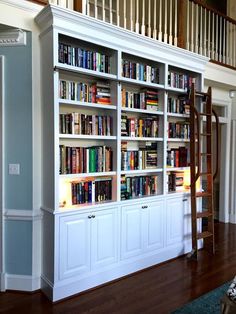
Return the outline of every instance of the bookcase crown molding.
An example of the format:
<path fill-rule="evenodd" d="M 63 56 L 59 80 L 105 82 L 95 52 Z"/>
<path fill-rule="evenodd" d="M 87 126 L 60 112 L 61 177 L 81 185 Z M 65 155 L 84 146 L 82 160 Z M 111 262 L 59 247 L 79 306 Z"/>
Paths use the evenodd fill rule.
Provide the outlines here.
<path fill-rule="evenodd" d="M 102 42 L 105 47 L 119 50 L 121 49 L 127 53 L 143 56 L 143 50 L 147 58 L 179 67 L 183 67 L 186 69 L 200 73 L 204 73 L 206 64 L 209 60 L 209 58 L 162 42 L 136 33 L 126 29 L 121 28 L 85 15 L 78 12 L 69 10 L 53 5 L 48 5 L 35 17 L 35 21 L 39 26 L 41 30 L 41 36 L 50 31 L 52 26 L 60 32 L 60 30 L 66 31 L 75 37 L 79 37 L 81 39 L 99 44 Z M 126 45 L 128 41 L 130 45 Z"/>
<path fill-rule="evenodd" d="M 0 32 L 0 46 L 25 46 L 26 44 L 26 32 L 20 29 L 8 29 L 10 30 L 5 30 Z"/>

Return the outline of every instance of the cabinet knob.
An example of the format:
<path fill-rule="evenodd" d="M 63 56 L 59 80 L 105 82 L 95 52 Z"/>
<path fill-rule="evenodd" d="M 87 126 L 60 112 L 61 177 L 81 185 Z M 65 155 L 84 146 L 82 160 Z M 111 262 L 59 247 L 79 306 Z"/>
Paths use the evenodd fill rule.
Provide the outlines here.
<path fill-rule="evenodd" d="M 95 218 L 95 215 L 92 215 L 92 218 Z"/>
<path fill-rule="evenodd" d="M 88 217 L 89 219 L 93 218 L 92 215 L 89 215 Z"/>
<path fill-rule="evenodd" d="M 188 199 L 183 199 L 183 202 L 186 202 L 187 200 Z"/>
<path fill-rule="evenodd" d="M 147 207 L 149 206 L 145 205 L 141 207 L 143 208 L 141 209 L 144 209 L 149 208 Z"/>

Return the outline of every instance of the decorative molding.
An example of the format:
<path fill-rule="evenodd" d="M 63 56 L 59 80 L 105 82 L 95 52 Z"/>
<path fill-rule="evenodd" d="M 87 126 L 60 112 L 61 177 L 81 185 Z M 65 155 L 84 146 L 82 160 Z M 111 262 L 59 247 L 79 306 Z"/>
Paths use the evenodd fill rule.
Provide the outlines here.
<path fill-rule="evenodd" d="M 0 34 L 0 46 L 25 46 L 26 44 L 26 32 L 20 29 L 6 29 L 8 30 L 1 31 Z"/>
<path fill-rule="evenodd" d="M 41 281 L 40 277 L 36 277 L 24 275 L 20 275 L 6 274 L 5 276 L 5 280 L 6 284 L 5 288 L 11 290 L 28 291 L 30 291 L 28 292 L 37 290 L 41 288 Z"/>
<path fill-rule="evenodd" d="M 143 50 L 145 49 L 147 58 L 161 62 L 166 62 L 169 64 L 191 70 L 200 73 L 204 72 L 206 63 L 210 60 L 208 58 L 197 54 L 159 41 L 116 26 L 90 17 L 75 11 L 68 10 L 60 7 L 60 6 L 51 5 L 45 7 L 35 18 L 36 23 L 41 27 L 41 36 L 46 33 L 51 27 L 53 24 L 55 30 L 59 31 L 68 32 L 75 37 L 79 37 L 80 39 L 99 44 L 102 40 L 104 46 L 110 47 L 112 49 L 120 49 L 126 47 L 125 52 L 139 56 L 143 54 Z M 172 57 L 170 62 L 170 53 Z M 129 42 L 129 46 L 127 46 L 127 42 Z"/>
<path fill-rule="evenodd" d="M 28 1 L 10 0 L 1 0 L 1 4 L 9 5 L 10 6 L 30 12 L 35 13 L 37 13 L 42 9 L 43 5 L 41 5 Z"/>
<path fill-rule="evenodd" d="M 32 221 L 41 220 L 42 218 L 42 213 L 41 211 L 23 210 L 11 209 L 7 209 L 9 210 L 5 210 L 4 214 L 4 218 L 8 220 L 17 220 Z"/>
<path fill-rule="evenodd" d="M 0 290 L 1 292 L 5 292 L 6 288 L 5 289 L 6 285 L 6 274 L 3 272 L 1 272 L 0 275 Z"/>

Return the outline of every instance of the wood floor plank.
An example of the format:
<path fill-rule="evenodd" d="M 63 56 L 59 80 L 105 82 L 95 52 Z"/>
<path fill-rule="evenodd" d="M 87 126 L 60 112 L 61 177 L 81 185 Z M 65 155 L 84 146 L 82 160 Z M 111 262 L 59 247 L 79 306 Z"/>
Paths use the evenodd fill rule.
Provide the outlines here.
<path fill-rule="evenodd" d="M 186 303 L 232 279 L 236 274 L 236 225 L 228 224 L 218 223 L 215 225 L 216 237 L 216 255 L 213 257 L 204 251 L 200 251 L 198 261 L 190 261 L 185 257 L 181 257 L 169 262 L 164 263 L 104 286 L 81 294 L 53 305 L 41 292 L 31 294 L 12 292 L 0 293 L 0 313 L 9 314 L 13 313 L 36 314 L 40 313 L 64 314 L 68 313 L 72 314 L 93 313 L 99 314 L 122 313 L 132 314 L 143 313 L 167 314 Z"/>

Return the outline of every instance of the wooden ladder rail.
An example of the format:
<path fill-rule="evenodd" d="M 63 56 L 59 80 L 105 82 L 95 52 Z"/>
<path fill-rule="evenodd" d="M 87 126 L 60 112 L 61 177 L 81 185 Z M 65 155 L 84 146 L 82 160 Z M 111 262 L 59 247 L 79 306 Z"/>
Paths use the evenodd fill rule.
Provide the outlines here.
<path fill-rule="evenodd" d="M 193 84 L 191 89 L 190 100 L 190 126 L 191 130 L 190 141 L 190 160 L 191 164 L 190 168 L 191 172 L 191 213 L 192 235 L 192 250 L 188 255 L 188 257 L 195 258 L 197 259 L 198 251 L 198 240 L 203 239 L 204 243 L 204 247 L 211 247 L 211 252 L 215 254 L 214 228 L 213 191 L 213 181 L 216 177 L 218 172 L 218 160 L 219 146 L 218 142 L 219 132 L 219 120 L 215 111 L 212 107 L 212 92 L 210 86 L 207 93 L 199 92 L 195 92 L 195 85 Z M 213 176 L 212 174 L 212 112 L 215 117 L 216 124 L 216 168 Z M 196 181 L 203 176 L 207 176 L 207 192 L 196 192 Z M 197 212 L 197 198 L 205 197 L 207 201 L 207 211 Z M 195 101 L 196 97 L 201 97 L 205 99 L 205 112 L 198 112 L 195 106 Z M 199 233 L 198 230 L 198 220 L 203 218 L 207 219 L 207 230 Z M 206 116 L 206 129 L 205 133 L 200 133 L 200 116 Z M 201 136 L 206 136 L 206 153 L 201 152 Z M 206 166 L 207 168 L 205 172 L 202 171 L 202 156 L 206 157 Z"/>

